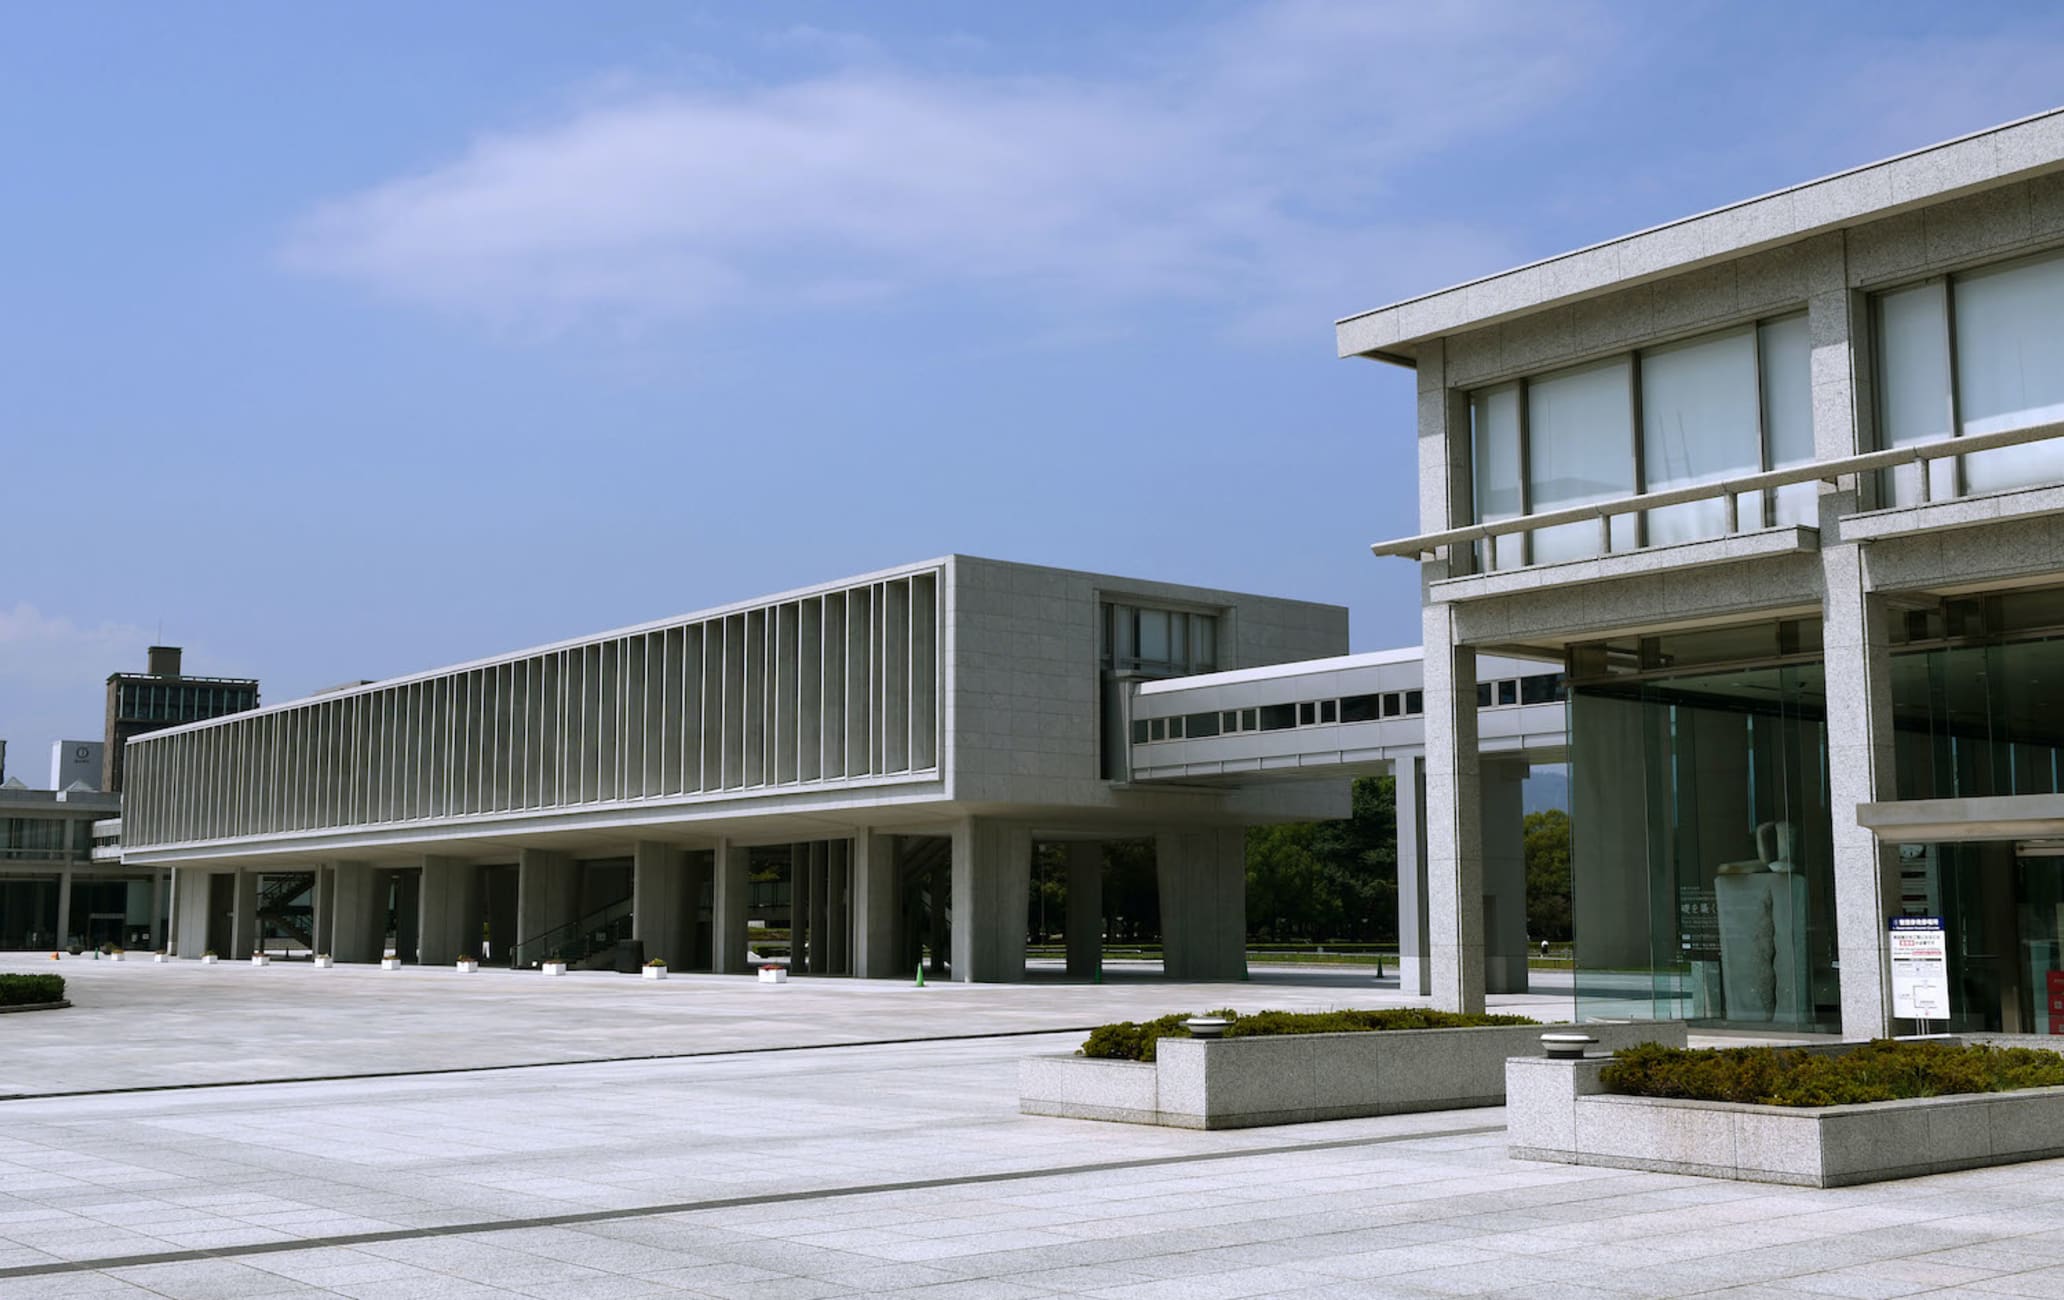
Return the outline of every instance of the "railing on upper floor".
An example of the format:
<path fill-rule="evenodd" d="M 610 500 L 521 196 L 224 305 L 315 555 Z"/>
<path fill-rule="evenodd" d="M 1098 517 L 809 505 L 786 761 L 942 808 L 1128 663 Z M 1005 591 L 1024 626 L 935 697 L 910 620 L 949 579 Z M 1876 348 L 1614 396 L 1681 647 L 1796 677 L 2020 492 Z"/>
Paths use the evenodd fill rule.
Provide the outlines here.
<path fill-rule="evenodd" d="M 1564 525 L 1595 521 L 1599 529 L 1599 555 L 1613 554 L 1612 519 L 1685 503 L 1720 499 L 1726 504 L 1726 537 L 1739 533 L 1738 503 L 1741 495 L 1803 482 L 1834 482 L 1844 476 L 1919 464 L 1919 505 L 1931 502 L 1929 462 L 2064 437 L 2064 421 L 2011 430 L 1946 438 L 1656 492 L 1628 496 L 1372 544 L 1374 555 L 1430 559 L 1439 557 L 1442 549 Z"/>

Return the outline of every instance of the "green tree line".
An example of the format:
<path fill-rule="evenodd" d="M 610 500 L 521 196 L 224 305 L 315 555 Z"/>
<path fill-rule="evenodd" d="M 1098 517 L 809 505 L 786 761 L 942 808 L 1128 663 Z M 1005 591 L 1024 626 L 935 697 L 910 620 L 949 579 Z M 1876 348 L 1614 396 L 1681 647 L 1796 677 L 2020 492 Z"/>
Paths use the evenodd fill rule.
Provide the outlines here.
<path fill-rule="evenodd" d="M 1395 941 L 1398 933 L 1398 856 L 1394 781 L 1388 775 L 1356 779 L 1348 818 L 1250 829 L 1246 842 L 1247 914 L 1250 939 L 1266 942 Z M 1562 942 L 1570 939 L 1570 822 L 1565 811 L 1527 813 L 1523 827 L 1528 893 L 1529 934 L 1534 938 Z M 1103 887 L 1106 938 L 1114 942 L 1154 941 L 1159 938 L 1159 900 L 1151 841 L 1106 842 Z M 1027 924 L 1034 941 L 1049 941 L 1065 932 L 1066 894 L 1061 845 L 1041 845 Z"/>

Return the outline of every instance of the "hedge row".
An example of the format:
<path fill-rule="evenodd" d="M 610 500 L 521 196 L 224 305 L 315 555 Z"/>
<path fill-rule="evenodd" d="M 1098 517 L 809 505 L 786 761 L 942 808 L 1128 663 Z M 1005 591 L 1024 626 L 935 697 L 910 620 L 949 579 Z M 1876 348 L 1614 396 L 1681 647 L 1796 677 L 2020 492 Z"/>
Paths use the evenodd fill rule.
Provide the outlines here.
<path fill-rule="evenodd" d="M 0 1006 L 36 1005 L 62 1001 L 64 997 L 64 978 L 56 975 L 0 974 Z"/>
<path fill-rule="evenodd" d="M 1230 1038 L 1274 1035 L 1527 1025 L 1539 1023 L 1527 1017 L 1514 1015 L 1472 1015 L 1413 1008 L 1303 1012 L 1265 1011 L 1245 1015 L 1227 1008 L 1206 1014 L 1229 1021 L 1223 1036 Z M 1191 1037 L 1185 1023 L 1194 1013 L 1172 1013 L 1147 1022 L 1120 1022 L 1094 1028 L 1079 1053 L 1088 1057 L 1149 1062 L 1156 1060 L 1156 1044 L 1161 1037 Z"/>
<path fill-rule="evenodd" d="M 1610 1092 L 1642 1096 L 1802 1107 L 1814 1107 L 2064 1085 L 2064 1055 L 2040 1049 L 1875 1040 L 1846 1053 L 1834 1054 L 1767 1048 L 1687 1049 L 1645 1044 L 1620 1051 L 1601 1073 L 1601 1081 Z"/>

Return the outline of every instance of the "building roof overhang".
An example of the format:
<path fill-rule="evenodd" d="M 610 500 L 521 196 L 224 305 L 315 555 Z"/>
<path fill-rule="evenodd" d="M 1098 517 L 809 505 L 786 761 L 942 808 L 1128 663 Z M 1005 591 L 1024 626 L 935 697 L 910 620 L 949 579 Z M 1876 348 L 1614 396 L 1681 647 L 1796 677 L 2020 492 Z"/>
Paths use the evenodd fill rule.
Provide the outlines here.
<path fill-rule="evenodd" d="M 1342 318 L 1336 324 L 1337 353 L 1415 367 L 1421 347 L 1431 340 L 1621 289 L 1941 201 L 2064 168 L 2064 109 L 2056 109 L 1443 289 Z"/>

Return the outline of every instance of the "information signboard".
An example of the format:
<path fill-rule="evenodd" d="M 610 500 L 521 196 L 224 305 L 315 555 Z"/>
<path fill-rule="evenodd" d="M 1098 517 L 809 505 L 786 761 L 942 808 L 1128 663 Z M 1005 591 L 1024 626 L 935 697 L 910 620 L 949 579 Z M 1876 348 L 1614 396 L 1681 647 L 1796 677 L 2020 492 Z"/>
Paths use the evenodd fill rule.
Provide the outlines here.
<path fill-rule="evenodd" d="M 1921 1020 L 1947 1020 L 1950 1016 L 1946 931 L 1941 917 L 1898 916 L 1890 919 L 1888 936 L 1894 1017 Z"/>

